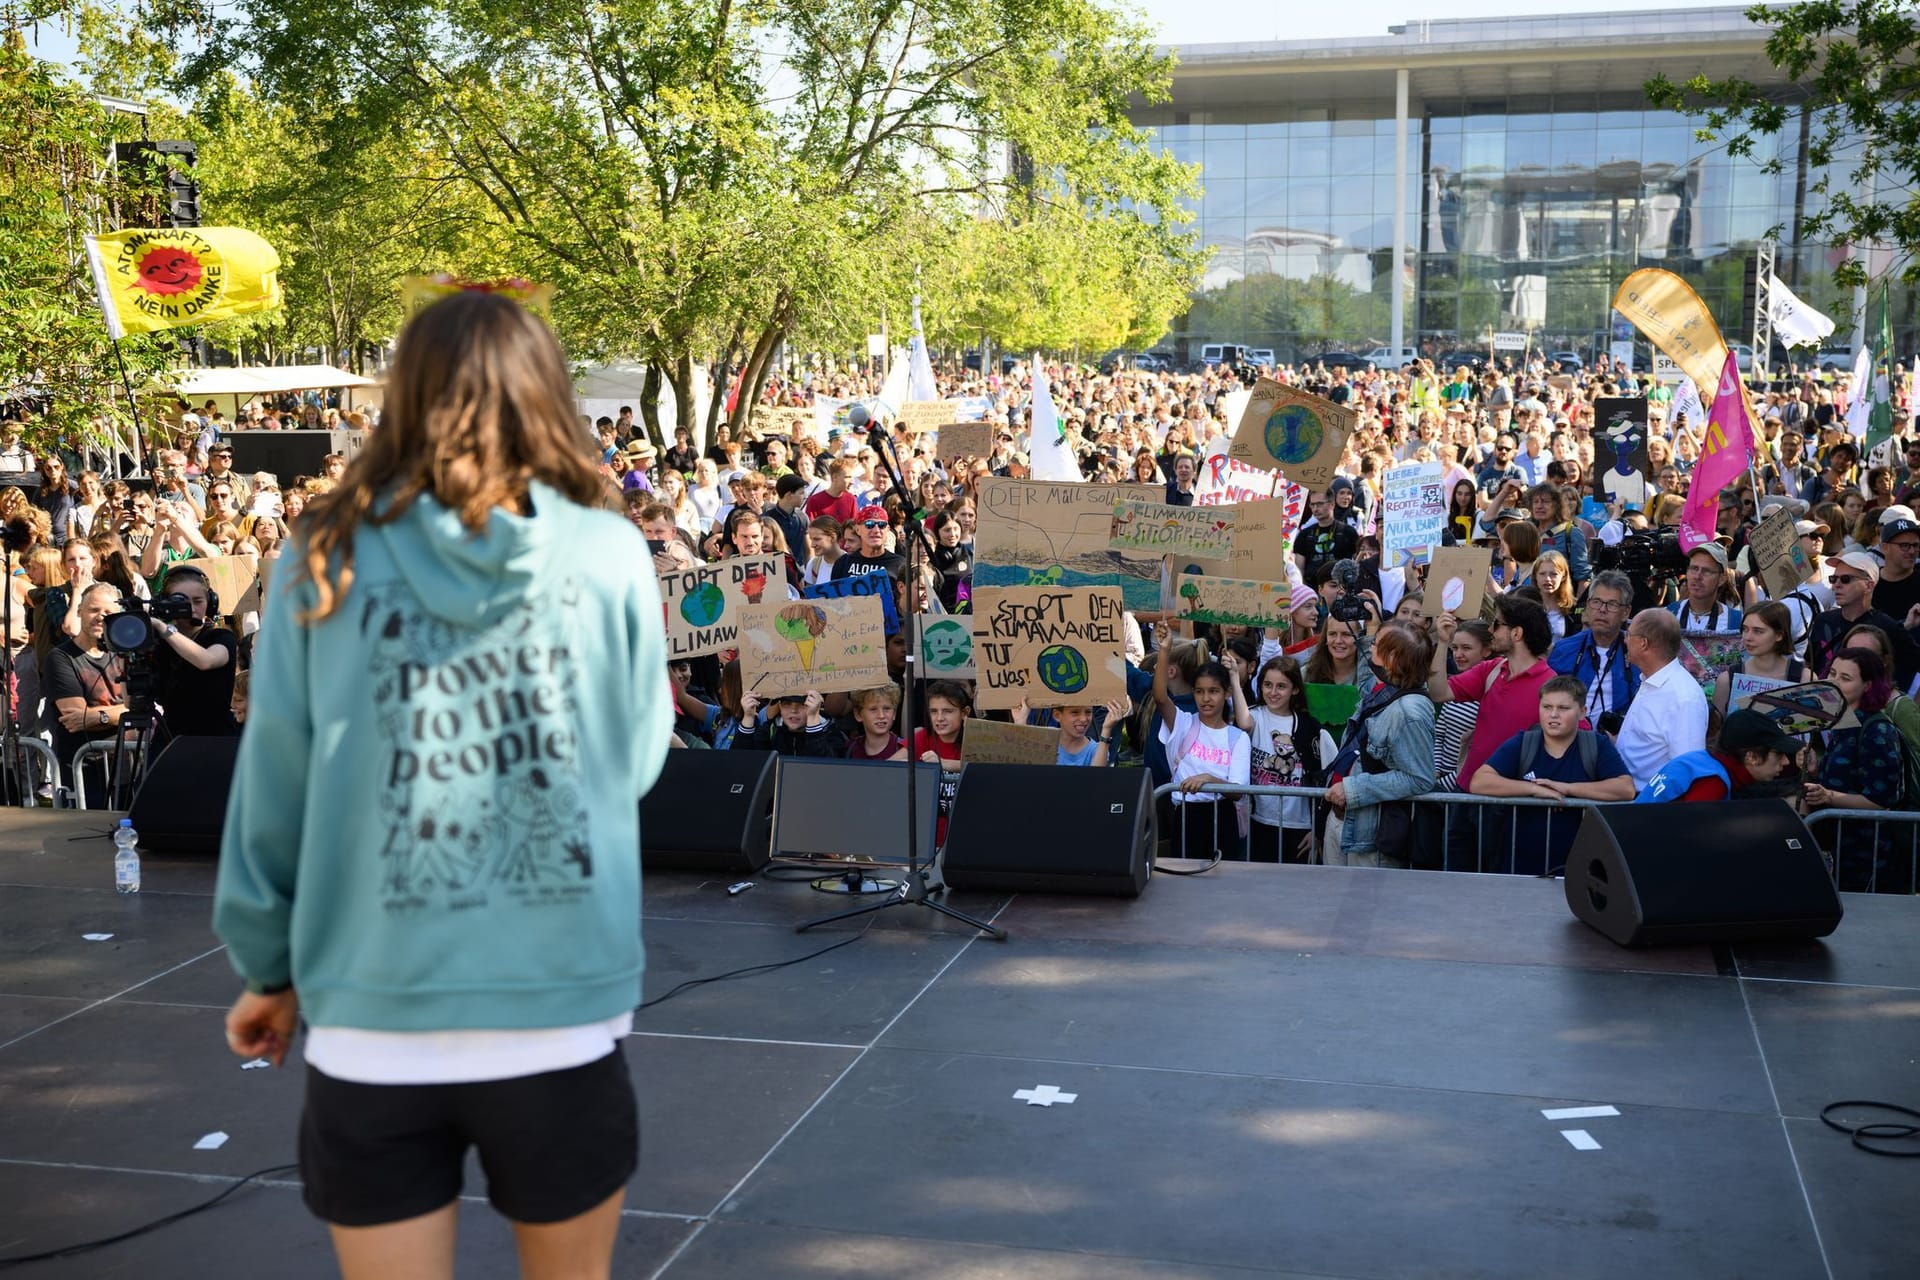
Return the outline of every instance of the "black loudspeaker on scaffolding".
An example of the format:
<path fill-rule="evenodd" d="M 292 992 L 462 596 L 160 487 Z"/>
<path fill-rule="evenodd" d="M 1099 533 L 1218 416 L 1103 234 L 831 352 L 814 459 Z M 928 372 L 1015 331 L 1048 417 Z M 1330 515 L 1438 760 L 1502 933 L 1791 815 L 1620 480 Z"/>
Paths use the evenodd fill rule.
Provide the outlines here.
<path fill-rule="evenodd" d="M 114 144 L 115 166 L 123 183 L 133 190 L 157 196 L 160 202 L 154 218 L 138 205 L 124 211 L 123 220 L 135 225 L 187 228 L 200 226 L 200 189 L 190 172 L 197 162 L 198 144 L 188 140 L 141 140 Z"/>
<path fill-rule="evenodd" d="M 1781 800 L 1603 806 L 1587 810 L 1565 865 L 1565 894 L 1574 915 L 1623 947 L 1823 937 L 1833 932 L 1842 918 L 1842 907 L 1816 840 L 1794 809 Z"/>
<path fill-rule="evenodd" d="M 641 865 L 647 869 L 672 869 L 751 874 L 765 866 L 770 858 L 770 829 L 779 756 L 769 752 L 745 751 L 669 750 L 659 779 L 640 805 Z"/>
<path fill-rule="evenodd" d="M 1149 881 L 1157 827 L 1149 771 L 1142 769 L 1099 769 L 1007 764 L 968 764 L 963 772 L 952 810 L 942 866 L 943 879 L 951 888 L 963 890 L 1049 892 L 1137 897 Z"/>

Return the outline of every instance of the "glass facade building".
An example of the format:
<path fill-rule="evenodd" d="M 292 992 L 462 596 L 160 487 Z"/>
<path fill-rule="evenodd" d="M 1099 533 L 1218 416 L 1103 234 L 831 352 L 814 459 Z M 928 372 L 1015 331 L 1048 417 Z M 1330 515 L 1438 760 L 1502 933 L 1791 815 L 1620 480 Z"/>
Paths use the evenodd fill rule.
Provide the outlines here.
<path fill-rule="evenodd" d="M 1832 345 L 1851 345 L 1853 296 L 1831 284 L 1835 248 L 1801 240 L 1819 172 L 1808 168 L 1802 116 L 1749 157 L 1729 157 L 1723 143 L 1697 141 L 1693 120 L 1648 106 L 1642 85 L 1657 69 L 1676 79 L 1733 74 L 1791 93 L 1763 56 L 1764 34 L 1735 9 L 1409 24 L 1384 37 L 1327 42 L 1189 46 L 1178 50 L 1172 104 L 1135 113 L 1158 147 L 1202 168 L 1194 225 L 1211 256 L 1192 307 L 1160 346 L 1192 360 L 1203 343 L 1225 341 L 1274 350 L 1280 360 L 1388 345 L 1393 332 L 1396 185 L 1401 188 L 1401 342 L 1429 354 L 1484 347 L 1491 331 L 1527 331 L 1538 348 L 1593 354 L 1608 345 L 1613 290 L 1631 270 L 1657 264 L 1684 275 L 1700 292 L 1731 342 L 1751 340 L 1756 248 L 1777 228 L 1777 276 L 1839 325 Z M 1912 298 L 1895 289 L 1896 345 L 1911 347 Z M 1401 87 L 1406 91 L 1404 164 L 1396 159 Z M 1780 174 L 1763 169 L 1777 154 Z"/>

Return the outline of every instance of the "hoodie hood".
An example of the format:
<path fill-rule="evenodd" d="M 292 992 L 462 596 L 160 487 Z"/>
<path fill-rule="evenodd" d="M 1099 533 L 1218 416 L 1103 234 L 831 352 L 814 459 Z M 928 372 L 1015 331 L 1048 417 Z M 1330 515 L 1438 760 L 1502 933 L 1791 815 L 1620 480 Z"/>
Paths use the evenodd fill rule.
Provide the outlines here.
<path fill-rule="evenodd" d="M 483 626 L 494 622 L 534 592 L 536 580 L 546 573 L 580 527 L 583 510 L 545 483 L 529 481 L 531 516 L 518 516 L 496 509 L 478 535 L 467 531 L 456 514 L 430 495 L 419 496 L 400 519 L 385 525 L 362 527 L 358 536 L 380 542 L 400 576 L 425 609 L 441 619 L 464 626 Z"/>

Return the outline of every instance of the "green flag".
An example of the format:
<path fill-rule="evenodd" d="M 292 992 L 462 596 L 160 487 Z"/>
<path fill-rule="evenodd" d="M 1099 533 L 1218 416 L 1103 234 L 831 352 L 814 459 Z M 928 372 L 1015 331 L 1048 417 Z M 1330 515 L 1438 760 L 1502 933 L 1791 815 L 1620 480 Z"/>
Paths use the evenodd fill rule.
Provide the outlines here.
<path fill-rule="evenodd" d="M 1869 338 L 1872 360 L 1870 389 L 1860 388 L 1856 394 L 1871 396 L 1865 444 L 1866 454 L 1870 456 L 1877 447 L 1890 439 L 1892 432 L 1892 346 L 1889 312 L 1889 285 L 1882 285 L 1878 316 Z"/>

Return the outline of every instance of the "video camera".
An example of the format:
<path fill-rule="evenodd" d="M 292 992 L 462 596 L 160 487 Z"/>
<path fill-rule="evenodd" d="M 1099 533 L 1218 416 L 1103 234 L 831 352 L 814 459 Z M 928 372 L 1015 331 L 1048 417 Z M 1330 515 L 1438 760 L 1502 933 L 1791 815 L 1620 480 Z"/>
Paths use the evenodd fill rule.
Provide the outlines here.
<path fill-rule="evenodd" d="M 110 616 L 106 622 L 104 636 L 108 649 L 131 659 L 151 654 L 160 642 L 162 624 L 192 623 L 194 615 L 192 602 L 181 593 L 170 593 L 147 601 L 129 595 L 123 602 L 123 611 Z"/>
<path fill-rule="evenodd" d="M 1661 577 L 1678 577 L 1686 572 L 1688 555 L 1681 549 L 1677 532 L 1671 529 L 1636 531 L 1625 537 L 1615 546 L 1600 546 L 1594 551 L 1593 564 L 1597 570 L 1618 569 L 1639 580 Z"/>
<path fill-rule="evenodd" d="M 1347 558 L 1335 562 L 1328 578 L 1339 589 L 1339 595 L 1329 604 L 1329 616 L 1334 620 L 1352 626 L 1366 624 L 1373 614 L 1373 605 L 1359 594 L 1359 567 L 1356 561 Z"/>

